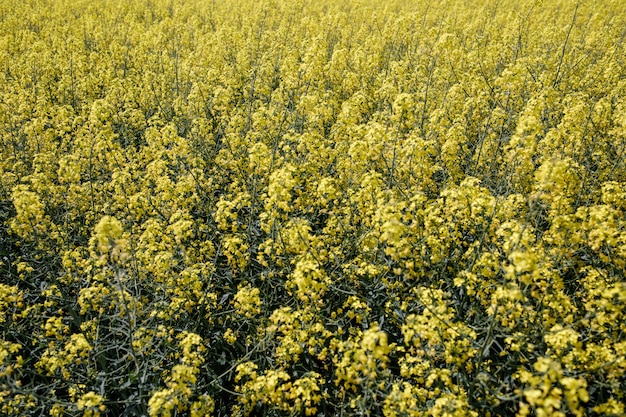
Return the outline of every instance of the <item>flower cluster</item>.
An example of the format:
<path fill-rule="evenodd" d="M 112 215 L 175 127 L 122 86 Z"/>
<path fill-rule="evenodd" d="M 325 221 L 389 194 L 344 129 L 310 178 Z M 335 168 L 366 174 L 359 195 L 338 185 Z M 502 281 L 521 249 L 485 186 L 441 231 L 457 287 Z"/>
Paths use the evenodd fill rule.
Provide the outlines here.
<path fill-rule="evenodd" d="M 348 0 L 306 2 L 263 0 L 205 1 L 201 0 L 45 1 L 0 2 L 0 414 L 27 416 L 205 416 L 382 415 L 388 417 L 486 415 L 548 416 L 621 415 L 626 410 L 626 210 L 626 13 L 621 1 L 450 0 L 444 2 Z"/>

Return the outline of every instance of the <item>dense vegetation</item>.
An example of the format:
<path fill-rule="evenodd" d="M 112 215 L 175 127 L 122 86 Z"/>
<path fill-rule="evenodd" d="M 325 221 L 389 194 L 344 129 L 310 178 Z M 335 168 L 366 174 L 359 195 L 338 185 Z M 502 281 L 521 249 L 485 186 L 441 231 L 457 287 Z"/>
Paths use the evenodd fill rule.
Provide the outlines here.
<path fill-rule="evenodd" d="M 33 416 L 287 416 L 291 415 L 478 416 L 486 415 L 551 416 L 624 415 L 626 400 L 626 13 L 622 1 L 452 0 L 448 1 L 96 0 L 0 0 L 0 415 Z"/>

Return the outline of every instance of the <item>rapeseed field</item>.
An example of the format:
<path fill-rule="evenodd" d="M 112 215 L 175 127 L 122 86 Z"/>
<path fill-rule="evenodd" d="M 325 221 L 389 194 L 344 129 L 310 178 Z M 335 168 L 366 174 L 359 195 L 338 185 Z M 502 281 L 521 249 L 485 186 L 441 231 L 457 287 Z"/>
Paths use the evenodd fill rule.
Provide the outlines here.
<path fill-rule="evenodd" d="M 317 0 L 76 0 L 0 0 L 0 414 L 10 416 L 388 416 L 624 416 L 626 411 L 626 5 L 623 1 L 525 0 Z"/>

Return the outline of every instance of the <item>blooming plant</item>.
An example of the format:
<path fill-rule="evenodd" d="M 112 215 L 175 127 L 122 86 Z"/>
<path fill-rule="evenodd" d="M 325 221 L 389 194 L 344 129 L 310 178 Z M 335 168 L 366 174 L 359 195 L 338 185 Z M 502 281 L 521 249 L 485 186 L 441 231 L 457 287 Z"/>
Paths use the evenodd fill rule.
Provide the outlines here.
<path fill-rule="evenodd" d="M 298 415 L 445 416 L 552 416 L 625 415 L 626 405 L 626 13 L 623 1 L 519 0 L 374 1 L 176 0 L 30 0 L 19 2 L 0 0 L 0 414 L 20 416 L 294 416 Z"/>

